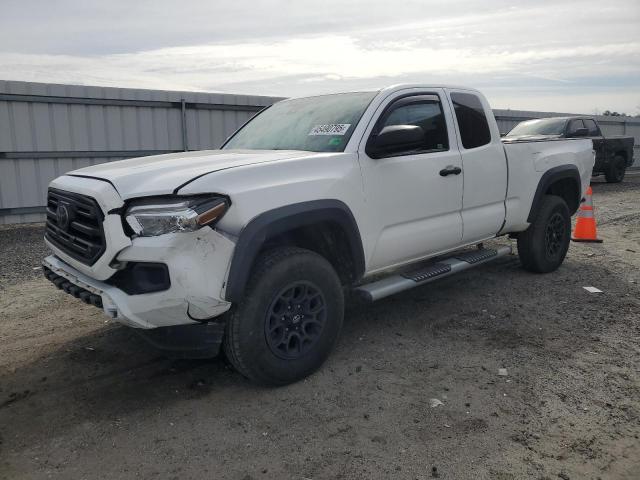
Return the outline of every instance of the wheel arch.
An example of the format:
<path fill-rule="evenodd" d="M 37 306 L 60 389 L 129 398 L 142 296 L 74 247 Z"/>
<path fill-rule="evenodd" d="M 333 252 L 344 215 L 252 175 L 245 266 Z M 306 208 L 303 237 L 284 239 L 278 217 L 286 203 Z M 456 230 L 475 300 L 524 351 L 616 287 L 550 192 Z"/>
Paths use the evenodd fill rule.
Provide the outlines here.
<path fill-rule="evenodd" d="M 535 218 L 535 216 L 539 209 L 544 195 L 551 194 L 557 195 L 564 199 L 567 204 L 572 215 L 576 212 L 580 204 L 581 198 L 581 182 L 579 170 L 575 165 L 568 164 L 554 167 L 546 171 L 540 179 L 536 189 L 531 207 L 527 220 L 530 224 Z"/>
<path fill-rule="evenodd" d="M 341 238 L 347 243 L 345 247 L 351 261 L 348 272 L 351 282 L 361 278 L 365 269 L 364 251 L 359 230 L 352 212 L 344 202 L 334 199 L 323 199 L 288 205 L 264 212 L 253 218 L 241 231 L 232 258 L 225 291 L 225 299 L 232 302 L 238 302 L 242 299 L 253 265 L 261 251 L 272 241 L 283 240 L 288 233 L 297 232 L 320 226 L 330 226 L 345 235 Z"/>

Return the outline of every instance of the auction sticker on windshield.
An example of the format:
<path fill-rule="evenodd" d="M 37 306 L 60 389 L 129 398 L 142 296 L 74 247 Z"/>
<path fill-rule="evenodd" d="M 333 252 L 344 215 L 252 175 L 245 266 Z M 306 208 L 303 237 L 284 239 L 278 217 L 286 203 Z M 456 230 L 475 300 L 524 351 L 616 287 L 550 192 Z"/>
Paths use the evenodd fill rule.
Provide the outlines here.
<path fill-rule="evenodd" d="M 312 128 L 308 135 L 345 135 L 351 125 L 352 124 L 325 124 L 323 125 L 317 125 Z"/>

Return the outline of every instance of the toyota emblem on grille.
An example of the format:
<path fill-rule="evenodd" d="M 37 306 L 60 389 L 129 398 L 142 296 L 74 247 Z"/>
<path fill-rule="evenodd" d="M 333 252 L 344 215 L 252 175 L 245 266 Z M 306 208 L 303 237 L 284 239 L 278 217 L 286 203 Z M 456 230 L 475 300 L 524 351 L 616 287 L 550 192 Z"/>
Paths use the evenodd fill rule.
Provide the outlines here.
<path fill-rule="evenodd" d="M 57 207 L 56 215 L 57 223 L 59 227 L 66 230 L 69 224 L 70 217 L 69 212 L 67 206 L 62 204 Z"/>

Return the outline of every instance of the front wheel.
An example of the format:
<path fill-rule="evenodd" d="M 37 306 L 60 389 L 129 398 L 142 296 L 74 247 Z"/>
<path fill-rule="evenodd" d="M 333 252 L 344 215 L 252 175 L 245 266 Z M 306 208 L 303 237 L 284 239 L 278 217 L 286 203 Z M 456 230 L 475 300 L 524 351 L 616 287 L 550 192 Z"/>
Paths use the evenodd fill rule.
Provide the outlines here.
<path fill-rule="evenodd" d="M 321 366 L 335 345 L 343 323 L 344 309 L 343 291 L 338 277 L 332 266 L 325 258 L 311 251 L 293 247 L 281 247 L 265 253 L 256 262 L 243 301 L 232 309 L 227 324 L 224 345 L 225 353 L 232 364 L 242 375 L 259 384 L 273 386 L 289 384 L 308 376 Z"/>
<path fill-rule="evenodd" d="M 519 257 L 524 268 L 532 272 L 545 273 L 556 270 L 562 263 L 566 255 L 570 241 L 571 219 L 567 203 L 561 198 L 554 195 L 545 195 L 535 218 L 526 231 L 519 234 L 517 243 Z"/>
<path fill-rule="evenodd" d="M 620 155 L 616 155 L 607 168 L 605 172 L 605 178 L 608 183 L 620 183 L 624 178 L 626 171 L 626 162 L 624 158 Z"/>

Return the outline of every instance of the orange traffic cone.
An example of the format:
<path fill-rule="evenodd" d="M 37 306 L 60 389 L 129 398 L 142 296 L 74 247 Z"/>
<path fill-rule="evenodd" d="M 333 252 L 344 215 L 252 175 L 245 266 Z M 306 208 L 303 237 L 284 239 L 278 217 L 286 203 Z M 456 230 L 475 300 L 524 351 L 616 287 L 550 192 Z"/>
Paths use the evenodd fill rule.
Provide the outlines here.
<path fill-rule="evenodd" d="M 596 242 L 601 244 L 602 240 L 597 238 L 597 234 L 592 197 L 592 189 L 590 185 L 586 191 L 585 200 L 580 206 L 576 223 L 571 240 L 578 242 Z"/>

